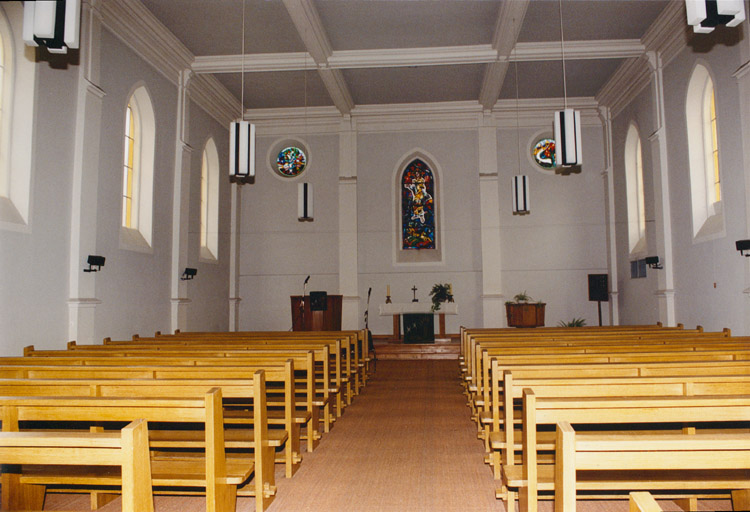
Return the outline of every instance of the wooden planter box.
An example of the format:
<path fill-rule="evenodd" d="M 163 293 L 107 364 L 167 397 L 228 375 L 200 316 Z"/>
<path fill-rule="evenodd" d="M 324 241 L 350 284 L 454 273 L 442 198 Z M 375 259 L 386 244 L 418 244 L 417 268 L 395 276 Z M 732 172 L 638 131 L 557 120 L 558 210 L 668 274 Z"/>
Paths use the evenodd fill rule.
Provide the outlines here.
<path fill-rule="evenodd" d="M 509 327 L 517 327 L 526 328 L 544 326 L 545 303 L 511 303 L 506 305 L 507 323 Z"/>

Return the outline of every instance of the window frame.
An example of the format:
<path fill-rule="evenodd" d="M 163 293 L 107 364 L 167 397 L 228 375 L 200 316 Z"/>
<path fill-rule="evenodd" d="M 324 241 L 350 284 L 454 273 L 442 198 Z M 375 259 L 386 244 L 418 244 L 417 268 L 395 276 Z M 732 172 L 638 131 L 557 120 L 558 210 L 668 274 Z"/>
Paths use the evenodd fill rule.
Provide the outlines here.
<path fill-rule="evenodd" d="M 626 181 L 629 253 L 631 259 L 637 259 L 644 256 L 647 251 L 645 203 L 645 185 L 643 169 L 642 139 L 640 135 L 640 131 L 635 123 L 631 123 L 627 131 L 624 156 Z"/>
<path fill-rule="evenodd" d="M 210 137 L 206 142 L 201 157 L 201 173 L 200 180 L 201 184 L 200 213 L 200 221 L 199 257 L 200 261 L 211 262 L 218 262 L 219 252 L 218 234 L 219 230 L 219 181 L 221 173 L 218 152 L 214 138 Z"/>

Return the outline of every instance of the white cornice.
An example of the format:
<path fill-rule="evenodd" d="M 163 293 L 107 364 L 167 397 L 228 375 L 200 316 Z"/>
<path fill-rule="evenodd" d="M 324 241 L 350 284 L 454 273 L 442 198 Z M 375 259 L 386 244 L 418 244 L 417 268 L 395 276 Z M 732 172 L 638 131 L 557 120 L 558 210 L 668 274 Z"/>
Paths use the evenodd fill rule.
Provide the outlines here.
<path fill-rule="evenodd" d="M 651 81 L 651 73 L 646 60 L 644 57 L 635 59 L 629 59 L 622 64 L 615 72 L 606 84 L 600 90 L 596 98 L 600 104 L 607 106 L 610 110 L 612 118 L 616 117 Z"/>
<path fill-rule="evenodd" d="M 101 3 L 102 23 L 117 37 L 170 81 L 175 84 L 179 84 L 179 75 L 182 70 L 190 68 L 193 61 L 193 54 L 138 0 L 108 0 Z"/>
<path fill-rule="evenodd" d="M 681 51 L 685 48 L 692 34 L 691 27 L 686 23 L 685 2 L 669 2 L 667 6 L 641 39 L 647 50 L 652 50 L 660 53 L 664 67 Z"/>
<path fill-rule="evenodd" d="M 508 51 L 510 57 L 488 45 L 478 45 L 420 48 L 380 49 L 336 51 L 323 63 L 315 62 L 311 54 L 306 52 L 260 54 L 246 55 L 243 62 L 242 55 L 197 56 L 191 69 L 198 73 L 216 73 L 239 72 L 243 69 L 248 72 L 291 71 L 308 69 L 312 66 L 335 69 L 352 69 L 442 65 L 477 64 L 511 61 L 559 60 L 563 57 L 560 44 L 556 42 L 518 43 L 515 52 Z M 573 41 L 565 43 L 565 57 L 574 60 L 591 59 L 627 58 L 642 55 L 646 47 L 638 40 L 603 40 L 599 41 Z"/>
<path fill-rule="evenodd" d="M 301 39 L 317 64 L 322 65 L 326 63 L 328 59 L 332 54 L 332 48 L 318 13 L 311 0 L 282 0 L 297 30 Z"/>
<path fill-rule="evenodd" d="M 197 73 L 235 73 L 243 71 L 251 72 L 291 71 L 308 69 L 314 66 L 314 61 L 308 52 L 295 52 L 291 53 L 247 54 L 242 63 L 242 55 L 197 56 L 192 66 L 192 70 Z"/>
<path fill-rule="evenodd" d="M 212 75 L 195 75 L 190 81 L 188 87 L 190 98 L 208 114 L 228 129 L 230 122 L 239 118 L 242 109 L 239 101 Z"/>
<path fill-rule="evenodd" d="M 552 126 L 554 112 L 561 110 L 565 105 L 563 98 L 545 98 L 541 99 L 522 99 L 517 103 L 515 99 L 498 101 L 493 110 L 499 128 L 515 128 L 517 123 L 524 128 L 548 125 Z M 602 122 L 599 116 L 599 103 L 593 98 L 587 97 L 567 98 L 567 107 L 575 109 L 581 112 L 581 121 L 583 126 L 601 126 Z"/>
<path fill-rule="evenodd" d="M 645 45 L 638 40 L 622 40 L 571 41 L 565 43 L 565 58 L 572 60 L 595 59 L 626 58 L 640 56 L 645 52 Z M 534 42 L 532 43 L 518 43 L 513 53 L 510 57 L 510 61 L 531 61 L 554 60 L 562 59 L 562 51 L 561 44 L 557 42 Z"/>

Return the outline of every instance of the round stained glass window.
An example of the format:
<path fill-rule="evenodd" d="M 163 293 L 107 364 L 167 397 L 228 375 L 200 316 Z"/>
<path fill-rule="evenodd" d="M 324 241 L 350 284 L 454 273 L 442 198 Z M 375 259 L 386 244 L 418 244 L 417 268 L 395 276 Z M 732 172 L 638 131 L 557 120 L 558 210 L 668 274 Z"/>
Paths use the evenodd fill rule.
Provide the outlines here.
<path fill-rule="evenodd" d="M 536 142 L 531 151 L 533 159 L 538 165 L 544 169 L 552 169 L 556 167 L 555 154 L 555 141 L 551 138 L 543 138 Z"/>
<path fill-rule="evenodd" d="M 276 162 L 277 166 L 277 170 L 280 175 L 286 177 L 295 177 L 300 175 L 305 170 L 307 163 L 307 159 L 305 154 L 299 147 L 291 146 L 283 149 L 278 154 Z"/>

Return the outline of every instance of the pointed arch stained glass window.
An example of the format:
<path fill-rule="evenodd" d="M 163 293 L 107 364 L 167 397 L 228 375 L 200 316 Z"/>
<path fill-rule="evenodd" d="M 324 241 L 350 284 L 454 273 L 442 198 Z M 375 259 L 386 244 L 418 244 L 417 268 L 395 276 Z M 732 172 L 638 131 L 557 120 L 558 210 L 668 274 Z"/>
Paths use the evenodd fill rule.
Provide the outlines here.
<path fill-rule="evenodd" d="M 433 173 L 424 161 L 420 159 L 415 159 L 407 166 L 402 175 L 401 185 L 402 248 L 406 250 L 415 249 L 436 249 L 435 233 L 436 229 L 435 218 L 435 185 Z"/>

